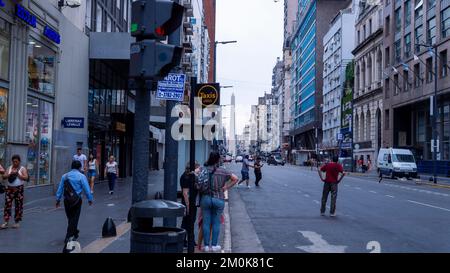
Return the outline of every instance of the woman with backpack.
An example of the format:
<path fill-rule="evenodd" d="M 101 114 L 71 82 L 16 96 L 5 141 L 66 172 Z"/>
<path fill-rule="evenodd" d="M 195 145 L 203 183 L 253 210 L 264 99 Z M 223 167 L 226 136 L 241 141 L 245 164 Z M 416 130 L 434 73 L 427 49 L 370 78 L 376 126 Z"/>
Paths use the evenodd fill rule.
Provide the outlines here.
<path fill-rule="evenodd" d="M 22 220 L 23 213 L 24 193 L 24 187 L 25 183 L 29 180 L 29 176 L 26 168 L 21 166 L 21 159 L 19 155 L 14 155 L 12 158 L 12 164 L 7 170 L 3 177 L 8 180 L 5 199 L 4 216 L 4 223 L 0 227 L 0 229 L 4 229 L 9 228 L 9 221 L 11 217 L 12 203 L 15 202 L 15 214 L 14 216 L 15 224 L 11 226 L 14 228 L 19 228 Z"/>
<path fill-rule="evenodd" d="M 220 154 L 217 152 L 212 152 L 209 157 L 209 158 L 201 172 L 197 183 L 197 187 L 201 194 L 200 206 L 202 211 L 203 223 L 203 234 L 210 235 L 212 225 L 212 239 L 208 236 L 204 236 L 204 252 L 219 252 L 222 248 L 218 244 L 218 240 L 221 225 L 220 218 L 223 212 L 225 205 L 225 197 L 224 192 L 233 187 L 238 181 L 238 177 L 226 169 L 219 167 L 220 159 Z"/>

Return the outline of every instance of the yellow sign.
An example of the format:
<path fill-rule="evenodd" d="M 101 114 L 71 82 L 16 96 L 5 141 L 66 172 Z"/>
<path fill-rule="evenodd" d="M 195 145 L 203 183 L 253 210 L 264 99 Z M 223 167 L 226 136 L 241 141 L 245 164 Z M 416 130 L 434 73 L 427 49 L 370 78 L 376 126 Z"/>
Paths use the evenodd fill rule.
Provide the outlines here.
<path fill-rule="evenodd" d="M 218 84 L 205 84 L 203 85 L 198 85 L 198 88 L 196 93 L 196 97 L 198 97 L 201 101 L 201 103 L 203 107 L 207 107 L 213 105 L 219 105 L 220 103 L 220 92 L 219 90 L 220 88 Z"/>

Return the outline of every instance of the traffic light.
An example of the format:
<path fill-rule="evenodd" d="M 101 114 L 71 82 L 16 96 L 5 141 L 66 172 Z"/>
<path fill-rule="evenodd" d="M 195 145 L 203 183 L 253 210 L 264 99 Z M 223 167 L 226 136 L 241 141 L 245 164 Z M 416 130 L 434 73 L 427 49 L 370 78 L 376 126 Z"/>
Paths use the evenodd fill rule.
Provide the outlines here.
<path fill-rule="evenodd" d="M 183 49 L 174 45 L 164 44 L 158 42 L 154 40 L 145 40 L 139 42 L 133 43 L 131 47 L 131 56 L 130 77 L 135 78 L 147 79 L 162 78 L 166 76 L 170 71 L 180 63 L 182 55 Z"/>
<path fill-rule="evenodd" d="M 165 40 L 167 35 L 174 33 L 182 25 L 184 11 L 184 7 L 177 3 L 167 0 L 140 0 L 132 2 L 132 13 L 131 34 L 138 42 L 131 44 L 130 73 L 130 77 L 135 79 L 156 80 L 163 78 L 175 67 L 180 63 L 183 51 L 179 44 L 174 45 L 161 43 L 160 40 Z"/>
<path fill-rule="evenodd" d="M 164 40 L 166 36 L 172 34 L 182 23 L 183 19 L 184 7 L 181 5 L 172 1 L 166 0 L 140 0 L 132 3 L 132 12 L 131 35 L 135 37 L 141 37 L 145 39 L 153 39 Z"/>

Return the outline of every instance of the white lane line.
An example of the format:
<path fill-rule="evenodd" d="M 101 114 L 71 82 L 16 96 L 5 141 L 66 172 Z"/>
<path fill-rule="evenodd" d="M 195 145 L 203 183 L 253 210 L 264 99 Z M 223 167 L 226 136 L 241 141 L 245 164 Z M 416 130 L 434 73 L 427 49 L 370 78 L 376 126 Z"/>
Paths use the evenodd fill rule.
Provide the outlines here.
<path fill-rule="evenodd" d="M 355 189 L 360 190 L 362 189 L 359 187 L 355 187 Z"/>
<path fill-rule="evenodd" d="M 390 195 L 386 195 L 386 197 L 392 198 L 396 198 L 394 196 Z"/>
<path fill-rule="evenodd" d="M 377 192 L 375 191 L 368 191 L 371 193 L 377 194 Z"/>
<path fill-rule="evenodd" d="M 320 204 L 320 202 L 316 200 L 313 200 L 313 202 L 317 203 L 315 204 Z"/>
<path fill-rule="evenodd" d="M 409 202 L 420 205 L 429 207 L 438 209 L 450 212 L 450 209 L 448 209 L 444 208 L 431 205 L 423 203 L 410 200 L 406 200 Z"/>
<path fill-rule="evenodd" d="M 310 197 L 310 195 L 306 194 L 303 195 L 308 198 Z"/>

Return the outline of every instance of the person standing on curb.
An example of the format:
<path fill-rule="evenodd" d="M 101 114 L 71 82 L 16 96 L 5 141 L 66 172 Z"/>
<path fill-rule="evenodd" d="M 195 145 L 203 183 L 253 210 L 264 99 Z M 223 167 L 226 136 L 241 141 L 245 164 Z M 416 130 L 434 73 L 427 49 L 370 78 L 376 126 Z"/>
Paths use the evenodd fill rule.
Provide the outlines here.
<path fill-rule="evenodd" d="M 193 228 L 194 226 L 197 215 L 197 208 L 195 204 L 198 192 L 195 186 L 196 174 L 200 171 L 198 170 L 200 166 L 196 161 L 195 166 L 196 171 L 192 172 L 190 170 L 190 161 L 186 166 L 185 171 L 180 179 L 180 185 L 182 192 L 183 197 L 182 198 L 182 203 L 186 208 L 186 213 L 182 221 L 181 227 L 187 231 L 184 244 L 188 248 L 188 243 L 187 238 L 190 226 L 190 222 L 188 221 L 193 221 L 192 226 Z M 195 237 L 194 239 L 194 246 L 195 244 Z"/>
<path fill-rule="evenodd" d="M 221 225 L 220 218 L 224 210 L 225 204 L 225 200 L 224 192 L 230 189 L 239 181 L 238 177 L 226 169 L 219 167 L 220 159 L 220 154 L 217 152 L 212 152 L 209 157 L 209 158 L 201 172 L 198 179 L 197 186 L 198 189 L 202 195 L 201 201 L 200 201 L 203 219 L 204 249 L 205 252 L 219 252 L 221 247 L 218 243 L 218 239 L 220 232 Z M 211 224 L 212 226 L 212 241 L 209 235 L 211 231 Z"/>
<path fill-rule="evenodd" d="M 344 169 L 343 169 L 342 165 L 338 163 L 338 156 L 333 156 L 333 162 L 323 165 L 318 172 L 320 178 L 324 183 L 322 199 L 321 208 L 321 215 L 325 217 L 326 205 L 330 191 L 331 193 L 331 199 L 330 216 L 335 218 L 336 214 L 336 204 L 338 189 L 338 185 L 341 181 L 345 175 Z M 322 172 L 326 172 L 326 177 L 325 180 L 322 176 Z M 343 174 L 340 176 L 339 178 L 339 174 Z"/>
<path fill-rule="evenodd" d="M 79 161 L 81 163 L 81 167 L 80 171 L 84 174 L 86 175 L 87 171 L 87 157 L 82 152 L 82 148 L 80 147 L 81 148 L 77 148 L 77 153 L 73 156 L 73 160 L 75 161 Z"/>
<path fill-rule="evenodd" d="M 62 176 L 56 195 L 56 208 L 59 208 L 62 197 L 64 197 L 64 207 L 68 222 L 68 225 L 65 240 L 65 245 L 64 249 L 66 249 L 66 244 L 70 241 L 77 240 L 79 236 L 78 224 L 81 211 L 82 203 L 81 193 L 84 192 L 88 200 L 89 205 L 91 206 L 93 202 L 93 197 L 90 191 L 90 188 L 86 176 L 81 173 L 81 163 L 78 161 L 73 161 L 71 167 L 72 170 Z"/>
<path fill-rule="evenodd" d="M 242 178 L 240 182 L 237 184 L 239 185 L 244 182 L 246 182 L 247 188 L 250 188 L 249 183 L 249 166 L 250 168 L 249 161 L 249 155 L 246 155 L 243 160 L 241 172 Z"/>
<path fill-rule="evenodd" d="M 114 192 L 115 184 L 116 180 L 119 175 L 118 164 L 115 160 L 115 156 L 111 155 L 108 162 L 106 163 L 105 170 L 105 177 L 109 178 L 108 179 L 109 185 L 109 193 L 111 196 Z"/>

